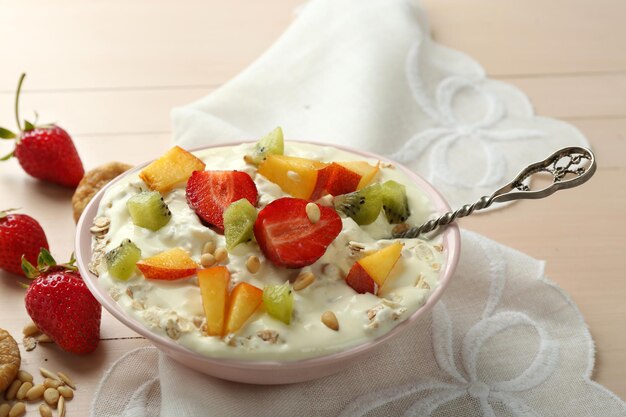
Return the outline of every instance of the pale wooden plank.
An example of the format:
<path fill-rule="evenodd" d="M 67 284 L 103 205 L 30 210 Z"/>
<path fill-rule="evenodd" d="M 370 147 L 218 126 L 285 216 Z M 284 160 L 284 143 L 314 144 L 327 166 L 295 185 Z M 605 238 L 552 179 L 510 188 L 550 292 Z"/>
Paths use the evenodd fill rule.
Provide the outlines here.
<path fill-rule="evenodd" d="M 595 151 L 598 162 L 601 169 L 607 169 L 621 167 L 626 167 L 626 118 L 623 117 L 619 118 L 593 119 L 571 119 L 567 121 L 577 127 L 582 133 L 586 135 Z"/>
<path fill-rule="evenodd" d="M 221 83 L 232 77 L 269 47 L 294 17 L 294 9 L 302 0 L 268 0 L 261 2 L 238 0 L 229 1 L 227 6 L 220 0 L 192 0 L 175 4 L 167 0 L 112 0 L 100 1 L 62 0 L 51 2 L 36 0 L 0 0 L 0 38 L 2 42 L 3 63 L 0 67 L 0 90 L 13 91 L 20 72 L 29 72 L 28 87 L 32 89 L 116 88 L 174 85 L 213 85 Z"/>

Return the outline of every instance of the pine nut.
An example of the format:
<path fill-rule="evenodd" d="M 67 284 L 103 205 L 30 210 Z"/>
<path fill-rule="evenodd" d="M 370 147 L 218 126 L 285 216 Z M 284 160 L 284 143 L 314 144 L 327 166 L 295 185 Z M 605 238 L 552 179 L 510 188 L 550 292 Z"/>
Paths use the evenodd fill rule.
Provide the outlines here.
<path fill-rule="evenodd" d="M 26 395 L 26 399 L 29 401 L 33 401 L 38 399 L 41 398 L 46 388 L 43 384 L 37 384 L 39 385 L 35 385 L 27 391 Z"/>
<path fill-rule="evenodd" d="M 18 370 L 17 379 L 18 379 L 23 382 L 33 382 L 33 376 L 29 373 L 25 371 L 21 370 L 19 372 Z"/>
<path fill-rule="evenodd" d="M 320 220 L 321 214 L 319 206 L 315 203 L 309 202 L 306 206 L 305 210 L 308 217 L 311 223 L 314 224 L 318 222 Z"/>
<path fill-rule="evenodd" d="M 17 393 L 22 384 L 22 383 L 19 379 L 15 379 L 17 380 L 14 380 L 6 391 L 5 395 L 5 399 L 10 401 L 15 399 Z"/>
<path fill-rule="evenodd" d="M 26 408 L 24 403 L 23 402 L 19 402 L 14 404 L 12 408 L 10 410 L 8 416 L 11 417 L 20 417 L 24 415 L 26 411 Z"/>
<path fill-rule="evenodd" d="M 60 381 L 60 379 L 55 374 L 48 370 L 44 368 L 40 368 L 40 372 L 41 374 L 44 378 L 48 378 Z"/>
<path fill-rule="evenodd" d="M 60 397 L 59 393 L 56 389 L 52 388 L 47 388 L 44 392 L 44 399 L 47 404 L 53 407 L 56 407 Z"/>
<path fill-rule="evenodd" d="M 261 264 L 259 258 L 253 255 L 248 258 L 246 262 L 246 266 L 249 272 L 253 274 L 254 274 L 259 271 Z"/>
<path fill-rule="evenodd" d="M 43 384 L 45 388 L 55 388 L 55 389 L 64 384 L 63 383 L 63 382 L 56 379 L 49 378 L 45 378 Z"/>
<path fill-rule="evenodd" d="M 58 372 L 58 375 L 61 381 L 63 381 L 63 382 L 74 390 L 76 390 L 76 387 L 70 377 L 63 373 L 62 372 Z"/>
<path fill-rule="evenodd" d="M 294 280 L 293 288 L 295 291 L 299 291 L 306 288 L 310 285 L 316 280 L 315 275 L 311 272 L 304 272 L 300 274 L 299 274 L 295 281 Z"/>
<path fill-rule="evenodd" d="M 0 417 L 7 417 L 11 408 L 11 407 L 8 403 L 4 403 L 0 405 Z"/>
<path fill-rule="evenodd" d="M 244 155 L 243 160 L 248 164 L 252 165 L 256 165 L 252 156 L 248 155 Z"/>
<path fill-rule="evenodd" d="M 24 382 L 20 387 L 17 393 L 16 394 L 16 399 L 18 400 L 22 400 L 27 397 L 26 396 L 27 392 L 34 386 L 31 382 Z"/>
<path fill-rule="evenodd" d="M 52 343 L 54 342 L 49 336 L 45 334 L 41 334 L 37 339 L 39 343 Z"/>
<path fill-rule="evenodd" d="M 204 246 L 202 252 L 203 254 L 210 253 L 208 254 L 212 254 L 214 253 L 216 249 L 216 245 L 214 241 L 208 241 Z"/>
<path fill-rule="evenodd" d="M 221 247 L 219 248 L 217 248 L 214 253 L 215 259 L 217 263 L 220 263 L 224 261 L 228 258 L 228 253 L 226 249 Z"/>
<path fill-rule="evenodd" d="M 57 390 L 61 396 L 68 400 L 73 398 L 74 394 L 73 395 L 73 390 L 67 386 L 61 386 L 57 388 Z"/>
<path fill-rule="evenodd" d="M 51 410 L 46 404 L 42 404 L 39 406 L 39 410 L 41 417 L 52 417 L 53 415 Z"/>
<path fill-rule="evenodd" d="M 322 314 L 321 319 L 322 323 L 332 330 L 337 331 L 339 330 L 339 324 L 336 315 L 331 311 L 327 311 Z"/>
<path fill-rule="evenodd" d="M 39 328 L 37 326 L 34 322 L 30 322 L 23 327 L 23 335 L 26 336 L 31 336 L 40 332 Z"/>
<path fill-rule="evenodd" d="M 60 397 L 58 403 L 58 411 L 59 417 L 65 417 L 66 410 L 65 403 L 65 399 L 64 397 Z"/>
<path fill-rule="evenodd" d="M 201 257 L 201 265 L 204 267 L 209 267 L 215 264 L 216 260 L 214 255 L 210 253 L 203 253 Z"/>

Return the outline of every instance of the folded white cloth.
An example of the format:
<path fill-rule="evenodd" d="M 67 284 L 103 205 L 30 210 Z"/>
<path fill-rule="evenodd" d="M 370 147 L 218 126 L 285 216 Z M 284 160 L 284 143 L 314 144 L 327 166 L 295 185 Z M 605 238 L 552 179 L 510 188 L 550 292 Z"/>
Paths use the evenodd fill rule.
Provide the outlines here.
<path fill-rule="evenodd" d="M 561 122 L 535 116 L 526 96 L 507 84 L 487 79 L 481 66 L 466 56 L 437 44 L 430 40 L 424 14 L 409 0 L 312 0 L 284 35 L 258 61 L 215 93 L 172 112 L 176 142 L 186 148 L 258 137 L 280 124 L 289 139 L 305 139 L 351 146 L 393 156 L 432 181 L 454 206 L 475 200 L 513 176 L 525 164 L 542 159 L 560 146 L 587 144 L 578 130 Z M 92 416 L 336 416 L 540 416 L 626 416 L 626 404 L 590 379 L 594 357 L 593 342 L 578 310 L 564 292 L 544 277 L 543 263 L 469 232 L 462 232 L 462 255 L 458 270 L 442 301 L 419 323 L 354 367 L 320 380 L 285 386 L 254 386 L 223 381 L 196 373 L 150 348 L 129 352 L 105 374 L 93 403 Z"/>

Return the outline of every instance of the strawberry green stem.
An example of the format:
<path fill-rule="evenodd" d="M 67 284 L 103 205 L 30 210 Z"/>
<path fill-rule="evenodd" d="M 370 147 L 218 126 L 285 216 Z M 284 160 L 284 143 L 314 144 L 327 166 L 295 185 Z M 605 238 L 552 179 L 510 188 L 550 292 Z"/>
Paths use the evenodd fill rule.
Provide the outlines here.
<path fill-rule="evenodd" d="M 22 130 L 19 114 L 19 100 L 21 89 L 23 82 L 24 79 L 26 75 L 25 73 L 22 73 L 18 82 L 18 83 L 15 100 L 15 115 L 18 128 L 18 130 Z"/>

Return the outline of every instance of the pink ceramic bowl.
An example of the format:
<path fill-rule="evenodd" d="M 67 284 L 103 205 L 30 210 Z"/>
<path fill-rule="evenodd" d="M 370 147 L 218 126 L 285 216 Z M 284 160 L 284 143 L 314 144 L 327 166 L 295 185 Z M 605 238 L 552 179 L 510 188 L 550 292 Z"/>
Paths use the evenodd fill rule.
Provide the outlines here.
<path fill-rule="evenodd" d="M 220 378 L 233 381 L 256 384 L 277 384 L 294 383 L 318 378 L 335 373 L 357 362 L 361 356 L 381 346 L 386 342 L 394 343 L 393 338 L 411 326 L 440 299 L 450 280 L 457 265 L 460 253 L 460 234 L 456 224 L 449 225 L 443 234 L 445 260 L 439 276 L 439 285 L 430 296 L 426 303 L 409 317 L 384 335 L 367 342 L 342 351 L 315 358 L 291 361 L 277 361 L 239 360 L 208 357 L 195 352 L 151 331 L 140 322 L 126 314 L 102 287 L 98 284 L 98 278 L 88 271 L 88 266 L 92 253 L 92 235 L 89 230 L 96 215 L 100 201 L 106 189 L 117 182 L 122 177 L 118 177 L 98 193 L 85 209 L 77 226 L 75 247 L 77 264 L 86 284 L 96 298 L 110 313 L 127 326 L 148 339 L 159 349 L 176 361 L 200 372 Z M 448 204 L 432 185 L 400 164 L 378 155 L 341 146 L 334 147 L 356 154 L 394 164 L 399 169 L 403 170 L 419 189 L 427 195 L 437 212 L 443 213 L 451 210 Z M 147 163 L 135 168 L 123 175 L 135 173 L 144 167 Z M 202 149 L 243 143 L 234 143 L 218 144 Z"/>

